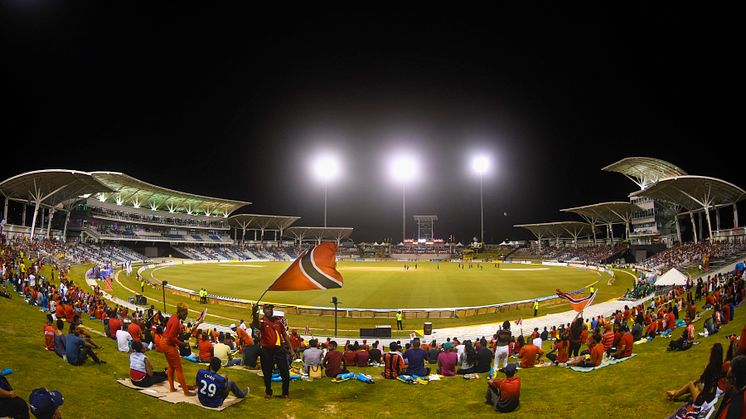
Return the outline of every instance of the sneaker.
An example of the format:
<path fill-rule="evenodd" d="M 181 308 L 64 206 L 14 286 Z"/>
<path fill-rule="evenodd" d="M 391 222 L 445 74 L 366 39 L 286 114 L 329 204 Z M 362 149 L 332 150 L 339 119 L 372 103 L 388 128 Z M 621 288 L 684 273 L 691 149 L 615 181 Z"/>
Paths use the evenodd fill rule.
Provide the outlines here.
<path fill-rule="evenodd" d="M 243 393 L 244 391 L 244 396 L 242 397 L 245 397 L 249 395 L 250 389 L 248 386 L 244 389 Z"/>

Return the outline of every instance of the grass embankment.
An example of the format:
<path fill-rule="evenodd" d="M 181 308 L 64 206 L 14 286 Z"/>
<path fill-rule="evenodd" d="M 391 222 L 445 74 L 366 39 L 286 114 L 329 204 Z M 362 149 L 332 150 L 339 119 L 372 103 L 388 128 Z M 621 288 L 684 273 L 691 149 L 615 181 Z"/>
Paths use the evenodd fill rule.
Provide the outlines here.
<path fill-rule="evenodd" d="M 447 306 L 464 306 L 474 302 L 480 292 L 494 292 L 501 302 L 552 294 L 555 288 L 565 286 L 568 290 L 577 288 L 598 280 L 599 294 L 596 301 L 600 302 L 619 297 L 631 284 L 632 276 L 622 271 L 617 271 L 617 281 L 612 285 L 606 285 L 606 274 L 599 276 L 596 272 L 565 268 L 552 267 L 548 270 L 536 271 L 506 271 L 504 264 L 499 271 L 491 267 L 479 272 L 458 269 L 456 264 L 441 264 L 439 276 L 426 273 L 435 265 L 426 263 L 418 268 L 422 283 L 416 284 L 396 278 L 390 280 L 391 286 L 373 291 L 366 288 L 359 292 L 367 295 L 374 301 L 380 301 L 379 307 L 387 307 L 388 289 L 408 287 L 414 296 L 421 295 L 425 302 L 425 290 L 439 287 L 446 283 L 454 289 L 440 294 Z M 424 320 L 432 322 L 434 328 L 454 327 L 490 323 L 500 323 L 505 320 L 513 320 L 533 316 L 533 309 L 527 308 L 508 310 L 493 314 L 451 319 L 406 319 L 403 324 L 407 330 L 400 332 L 393 331 L 396 337 L 407 337 L 411 330 L 422 330 Z M 373 319 L 345 318 L 343 310 L 348 301 L 340 296 L 339 335 L 344 336 L 358 336 L 359 328 L 389 323 L 395 331 L 396 325 L 394 318 L 377 318 Z M 291 326 L 303 330 L 307 325 L 315 335 L 328 336 L 333 334 L 334 320 L 333 316 L 299 315 L 289 313 L 287 317 Z M 210 304 L 208 320 L 226 325 L 241 319 L 248 320 L 249 312 L 244 309 Z M 193 279 L 187 284 L 180 282 L 187 278 L 174 279 L 172 283 L 197 289 L 204 284 L 209 290 L 225 288 L 226 295 L 236 296 L 229 290 L 238 289 L 238 285 L 226 285 L 228 270 L 221 277 L 205 278 L 198 280 Z M 122 287 L 138 291 L 139 287 L 134 270 L 130 276 L 123 272 L 118 275 L 121 286 L 115 282 L 112 294 L 125 299 L 132 296 L 132 292 Z M 548 314 L 567 310 L 567 304 L 556 299 L 541 303 L 540 314 Z M 167 293 L 166 299 L 170 311 L 177 302 L 189 302 L 196 316 L 200 309 L 199 304 L 188 298 Z M 151 304 L 162 310 L 162 291 L 146 285 L 145 294 Z M 501 281 L 500 275 L 521 275 L 521 279 L 517 279 L 497 285 L 476 284 L 472 281 Z M 346 279 L 346 286 L 341 289 L 352 293 L 362 282 L 351 283 Z M 305 298 L 311 295 L 330 291 L 311 291 L 300 294 Z M 284 293 L 269 293 L 266 299 L 271 301 Z M 234 268 L 249 272 L 256 276 L 255 268 Z M 412 272 L 397 272 L 393 274 L 405 276 Z M 461 273 L 469 276 L 465 279 L 459 279 Z M 483 298 L 480 302 L 485 303 L 491 300 Z M 266 287 L 266 273 L 262 283 Z M 382 272 L 372 272 L 380 277 Z M 211 313 L 222 317 L 210 317 Z M 157 274 L 157 278 L 166 278 Z"/>
<path fill-rule="evenodd" d="M 117 352 L 114 341 L 101 337 L 94 338 L 104 348 L 97 353 L 109 364 L 95 365 L 89 362 L 79 367 L 70 366 L 51 353 L 44 350 L 42 328 L 45 316 L 38 309 L 27 305 L 13 292 L 13 300 L 0 299 L 0 328 L 5 334 L 1 345 L 3 357 L 1 368 L 10 367 L 15 372 L 8 378 L 19 394 L 26 399 L 33 388 L 40 386 L 60 390 L 65 396 L 63 415 L 84 418 L 185 417 L 218 418 L 227 415 L 251 415 L 257 417 L 316 417 L 320 414 L 351 415 L 358 417 L 397 417 L 413 413 L 440 416 L 495 414 L 481 401 L 486 387 L 485 380 L 446 379 L 423 386 L 410 386 L 394 381 L 378 379 L 373 386 L 355 381 L 333 384 L 327 379 L 291 383 L 291 400 L 264 400 L 262 379 L 247 370 L 221 370 L 240 384 L 252 387 L 249 398 L 224 412 L 214 412 L 184 404 L 171 405 L 122 387 L 112 378 L 128 376 L 128 355 Z M 685 352 L 665 352 L 670 339 L 658 338 L 651 343 L 635 346 L 636 358 L 588 374 L 554 367 L 519 370 L 518 375 L 523 379 L 520 409 L 504 417 L 564 417 L 655 418 L 668 416 L 680 403 L 666 401 L 664 392 L 699 376 L 707 361 L 710 348 L 715 342 L 727 343 L 726 335 L 740 332 L 744 321 L 743 308 L 736 309 L 736 320 L 723 327 L 717 336 L 697 339 L 702 343 Z M 149 355 L 156 369 L 164 368 L 166 364 L 162 355 L 154 352 Z M 199 366 L 184 362 L 186 376 L 193 380 Z M 378 375 L 380 368 L 353 368 L 353 371 Z M 85 325 L 102 332 L 101 323 L 86 320 Z M 696 324 L 698 332 L 702 328 L 701 321 Z M 276 383 L 275 390 L 279 391 L 280 384 Z"/>

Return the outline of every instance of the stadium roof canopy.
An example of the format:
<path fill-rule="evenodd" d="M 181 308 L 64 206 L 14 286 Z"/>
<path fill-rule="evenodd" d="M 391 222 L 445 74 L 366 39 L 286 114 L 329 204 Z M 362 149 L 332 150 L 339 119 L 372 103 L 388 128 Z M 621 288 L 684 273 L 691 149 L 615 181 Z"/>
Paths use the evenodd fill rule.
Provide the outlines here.
<path fill-rule="evenodd" d="M 192 215 L 202 214 L 227 217 L 236 210 L 252 203 L 248 202 L 214 198 L 177 191 L 162 187 L 156 186 L 121 173 L 100 171 L 89 173 L 93 178 L 114 192 L 108 193 L 101 193 L 98 198 L 103 201 L 111 200 L 119 204 L 129 204 L 137 208 L 146 207 L 156 210 L 164 208 L 171 212 L 182 212 Z"/>
<path fill-rule="evenodd" d="M 701 176 L 688 175 L 664 179 L 650 186 L 646 189 L 632 193 L 631 197 L 642 196 L 671 203 L 676 206 L 692 211 L 702 210 L 706 214 L 710 236 L 712 238 L 712 229 L 709 210 L 715 208 L 732 205 L 746 199 L 746 191 L 731 183 L 716 178 Z"/>
<path fill-rule="evenodd" d="M 595 228 L 596 224 L 606 224 L 610 229 L 613 224 L 625 224 L 625 229 L 626 237 L 629 238 L 629 223 L 634 212 L 642 210 L 638 206 L 629 202 L 618 201 L 616 202 L 607 202 L 578 207 L 563 209 L 560 211 L 575 213 L 579 215 L 591 225 L 594 229 L 593 234 L 596 241 Z M 610 235 L 613 243 L 613 234 Z"/>
<path fill-rule="evenodd" d="M 666 161 L 654 158 L 644 157 L 628 157 L 606 166 L 602 170 L 607 171 L 621 173 L 637 184 L 642 189 L 663 179 L 679 176 L 684 176 L 688 174 L 682 169 Z"/>
<path fill-rule="evenodd" d="M 4 219 L 7 219 L 7 204 L 9 200 L 33 203 L 35 207 L 31 230 L 31 238 L 33 238 L 38 211 L 41 206 L 53 208 L 60 208 L 70 201 L 77 200 L 86 195 L 97 193 L 112 192 L 109 187 L 100 183 L 87 172 L 59 169 L 50 169 L 23 173 L 10 178 L 0 183 L 0 193 L 7 198 L 5 206 Z"/>
<path fill-rule="evenodd" d="M 304 240 L 314 240 L 319 243 L 324 240 L 333 240 L 338 243 L 350 237 L 353 231 L 353 227 L 305 227 L 296 226 L 292 227 L 289 227 L 285 232 L 286 237 L 292 237 L 301 242 Z"/>
<path fill-rule="evenodd" d="M 528 229 L 539 241 L 539 248 L 541 248 L 541 240 L 545 237 L 549 236 L 555 238 L 558 243 L 561 237 L 572 237 L 577 243 L 577 238 L 583 234 L 590 234 L 592 226 L 588 223 L 576 221 L 562 221 L 560 222 L 554 222 L 530 224 L 524 224 L 514 225 L 514 227 Z"/>
<path fill-rule="evenodd" d="M 283 231 L 302 217 L 294 216 L 267 215 L 255 214 L 237 214 L 229 217 L 228 220 L 229 225 L 241 230 L 258 230 L 262 231 L 267 230 L 272 230 Z"/>

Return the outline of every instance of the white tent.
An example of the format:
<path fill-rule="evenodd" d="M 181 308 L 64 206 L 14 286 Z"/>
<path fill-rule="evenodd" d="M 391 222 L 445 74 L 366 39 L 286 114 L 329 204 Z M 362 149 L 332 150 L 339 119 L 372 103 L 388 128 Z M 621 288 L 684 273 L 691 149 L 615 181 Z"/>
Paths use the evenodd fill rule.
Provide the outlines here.
<path fill-rule="evenodd" d="M 676 269 L 673 268 L 667 272 L 659 277 L 655 282 L 655 286 L 683 285 L 685 285 L 687 281 L 688 277 Z"/>

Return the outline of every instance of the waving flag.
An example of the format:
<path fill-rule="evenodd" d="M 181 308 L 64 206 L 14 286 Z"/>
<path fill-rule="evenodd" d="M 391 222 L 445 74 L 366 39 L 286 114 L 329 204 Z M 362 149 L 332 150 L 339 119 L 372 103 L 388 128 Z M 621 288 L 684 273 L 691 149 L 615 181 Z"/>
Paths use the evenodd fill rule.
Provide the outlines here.
<path fill-rule="evenodd" d="M 585 297 L 579 298 L 572 296 L 572 295 L 557 289 L 557 295 L 561 298 L 567 300 L 576 312 L 581 312 L 588 306 L 592 303 L 598 291 L 595 292 Z"/>
<path fill-rule="evenodd" d="M 294 291 L 339 288 L 343 286 L 343 279 L 341 275 L 336 269 L 336 259 L 337 245 L 332 242 L 325 242 L 305 251 L 269 286 L 268 291 Z"/>

